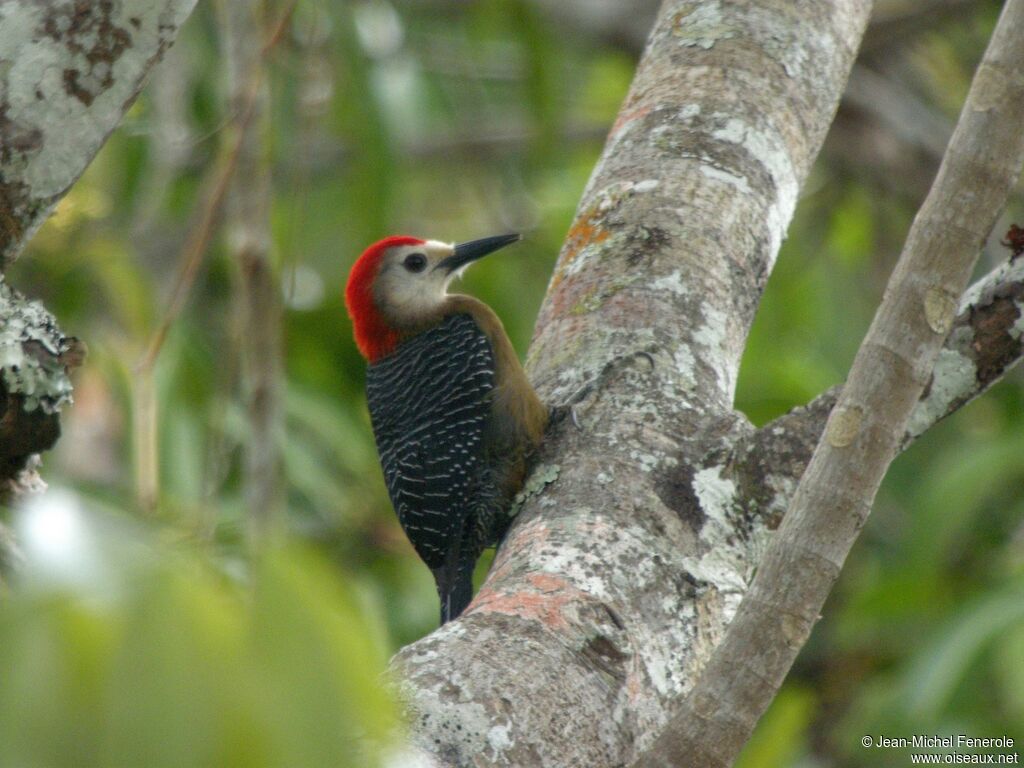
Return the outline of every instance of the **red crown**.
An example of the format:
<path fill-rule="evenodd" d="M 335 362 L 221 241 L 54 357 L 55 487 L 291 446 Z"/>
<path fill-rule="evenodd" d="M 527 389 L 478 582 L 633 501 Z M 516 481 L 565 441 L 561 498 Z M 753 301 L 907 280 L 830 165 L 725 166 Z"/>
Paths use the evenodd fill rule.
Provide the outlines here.
<path fill-rule="evenodd" d="M 350 272 L 345 292 L 345 303 L 352 322 L 355 341 L 360 351 L 367 360 L 372 362 L 390 353 L 396 346 L 400 338 L 399 332 L 389 326 L 378 310 L 373 295 L 373 287 L 383 255 L 391 247 L 405 245 L 422 245 L 426 241 L 410 236 L 389 236 L 369 246 L 355 262 Z"/>

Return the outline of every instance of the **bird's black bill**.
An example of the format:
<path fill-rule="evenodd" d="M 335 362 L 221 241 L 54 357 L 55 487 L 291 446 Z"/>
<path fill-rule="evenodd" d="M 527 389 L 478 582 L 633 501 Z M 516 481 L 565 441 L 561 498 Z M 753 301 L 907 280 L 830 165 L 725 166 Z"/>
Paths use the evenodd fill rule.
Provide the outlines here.
<path fill-rule="evenodd" d="M 470 263 L 505 246 L 522 239 L 519 234 L 509 234 L 483 238 L 455 245 L 454 253 L 437 264 L 436 268 L 445 270 L 449 273 L 453 272 Z"/>

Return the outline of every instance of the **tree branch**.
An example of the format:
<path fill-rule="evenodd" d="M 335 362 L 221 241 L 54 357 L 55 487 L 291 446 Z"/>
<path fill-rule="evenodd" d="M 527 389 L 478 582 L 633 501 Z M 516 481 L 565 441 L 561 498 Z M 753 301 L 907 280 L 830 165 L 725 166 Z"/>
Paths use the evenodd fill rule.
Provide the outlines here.
<path fill-rule="evenodd" d="M 79 3 L 62 0 L 20 2 L 0 1 L 0 99 L 0 273 L 16 258 L 23 246 L 99 150 L 136 97 L 149 70 L 171 43 L 195 4 L 195 0 L 127 0 L 117 3 Z"/>
<path fill-rule="evenodd" d="M 831 128 L 825 152 L 828 159 L 861 172 L 868 171 L 882 184 L 910 193 L 916 201 L 926 193 L 954 125 L 922 101 L 895 77 L 878 74 L 871 68 L 881 60 L 892 61 L 893 47 L 908 44 L 910 39 L 950 20 L 954 13 L 962 15 L 976 11 L 981 3 L 977 0 L 882 0 L 876 2 L 861 47 L 860 61 L 851 74 L 838 117 Z M 641 52 L 658 4 L 655 0 L 624 0 L 620 2 L 533 0 L 535 4 L 554 20 L 636 55 Z M 865 52 L 873 53 L 874 64 L 863 62 Z"/>
<path fill-rule="evenodd" d="M 901 451 L 939 421 L 955 412 L 997 383 L 1024 356 L 1024 259 L 1003 263 L 966 290 L 951 331 L 938 355 L 931 377 L 911 415 L 901 442 Z M 785 510 L 825 426 L 829 414 L 839 398 L 841 387 L 833 387 L 806 406 L 799 407 L 763 426 L 738 450 L 740 471 L 748 487 L 760 489 L 748 498 L 754 510 Z M 765 486 L 764 478 L 775 478 Z"/>
<path fill-rule="evenodd" d="M 37 302 L 31 302 L 8 286 L 0 275 L 0 423 L 0 503 L 11 503 L 26 492 L 37 490 L 41 482 L 35 472 L 34 455 L 53 446 L 60 433 L 58 412 L 70 400 L 71 386 L 67 371 L 81 363 L 85 347 L 76 339 L 64 336 L 49 313 Z"/>
<path fill-rule="evenodd" d="M 659 4 L 657 0 L 531 0 L 534 4 L 558 22 L 583 31 L 608 43 L 633 53 L 642 51 Z M 862 50 L 882 48 L 948 20 L 953 15 L 979 5 L 979 0 L 879 0 L 874 7 L 863 41 Z"/>
<path fill-rule="evenodd" d="M 868 515 L 876 490 L 902 442 L 911 413 L 925 388 L 939 351 L 955 320 L 957 304 L 978 255 L 1019 174 L 1024 151 L 1024 0 L 1008 0 L 974 81 L 937 178 L 912 227 L 882 303 L 853 364 L 851 372 L 779 530 L 771 542 L 732 624 L 662 736 L 636 765 L 640 768 L 685 764 L 714 767 L 731 765 L 808 637 L 849 550 Z"/>
<path fill-rule="evenodd" d="M 234 113 L 251 112 L 252 128 L 240 123 L 232 126 L 230 133 L 237 135 L 238 148 L 237 173 L 232 176 L 228 191 L 228 246 L 238 266 L 235 294 L 239 321 L 237 335 L 245 372 L 243 383 L 250 433 L 245 445 L 244 487 L 249 517 L 249 544 L 257 549 L 283 523 L 284 499 L 280 454 L 282 406 L 281 401 L 281 344 L 282 308 L 276 270 L 271 258 L 270 209 L 270 164 L 266 139 L 269 123 L 266 112 L 269 97 L 262 72 L 264 66 L 261 44 L 264 35 L 258 4 L 230 1 L 223 4 L 224 47 L 228 66 L 229 99 Z M 290 17 L 294 3 L 277 26 L 278 34 Z"/>
<path fill-rule="evenodd" d="M 418 746 L 450 765 L 620 766 L 646 747 L 668 717 L 667 704 L 687 689 L 737 607 L 768 532 L 767 520 L 746 518 L 737 502 L 733 446 L 753 430 L 731 407 L 735 376 L 750 323 L 804 178 L 823 140 L 847 76 L 870 9 L 867 0 L 802 5 L 780 13 L 778 3 L 669 1 L 664 4 L 634 82 L 584 195 L 550 285 L 527 362 L 534 381 L 549 403 L 577 402 L 578 429 L 566 419 L 551 430 L 525 493 L 524 503 L 485 584 L 465 616 L 402 651 L 394 661 Z"/>
<path fill-rule="evenodd" d="M 965 405 L 1000 380 L 1006 372 L 1020 361 L 1023 351 L 1021 338 L 1024 331 L 1024 259 L 1002 264 L 968 289 L 961 302 L 961 308 L 943 348 L 940 352 L 926 389 L 911 415 L 903 442 L 904 447 L 936 423 Z"/>

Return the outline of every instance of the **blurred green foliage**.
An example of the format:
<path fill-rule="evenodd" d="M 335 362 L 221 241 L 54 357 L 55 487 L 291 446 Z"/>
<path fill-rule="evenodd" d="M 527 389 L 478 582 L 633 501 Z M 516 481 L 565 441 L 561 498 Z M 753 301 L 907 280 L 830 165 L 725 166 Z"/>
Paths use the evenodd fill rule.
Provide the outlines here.
<path fill-rule="evenodd" d="M 255 565 L 245 583 L 235 582 L 187 552 L 164 547 L 146 552 L 145 562 L 104 566 L 107 588 L 82 573 L 74 586 L 49 584 L 29 567 L 0 609 L 0 766 L 137 766 L 158 767 L 297 766 L 374 766 L 395 737 L 396 714 L 384 688 L 382 644 L 378 627 L 366 619 L 332 567 L 306 551 L 293 548 L 269 553 Z"/>
<path fill-rule="evenodd" d="M 38 588 L 16 583 L 0 606 L 0 765 L 359 765 L 350 745 L 380 742 L 393 717 L 377 677 L 385 654 L 431 630 L 437 618 L 433 585 L 394 521 L 379 474 L 363 397 L 363 364 L 352 342 L 341 294 L 348 267 L 366 244 L 396 231 L 453 240 L 521 229 L 525 242 L 470 272 L 465 288 L 494 306 L 523 354 L 561 240 L 632 75 L 632 58 L 604 41 L 564 33 L 525 0 L 302 2 L 270 60 L 269 169 L 273 179 L 272 244 L 285 298 L 285 429 L 281 437 L 290 531 L 318 553 L 288 551 L 251 565 L 246 555 L 241 460 L 249 432 L 240 392 L 236 269 L 221 238 L 213 244 L 185 312 L 175 324 L 156 367 L 160 493 L 155 515 L 140 515 L 133 488 L 132 406 L 136 365 L 163 313 L 181 249 L 231 116 L 225 112 L 216 7 L 203 2 L 127 119 L 8 275 L 11 282 L 43 301 L 90 349 L 58 449 L 46 459 L 45 478 L 114 525 L 108 536 L 145 539 L 147 568 L 111 566 L 105 590 Z M 1016 374 L 922 439 L 895 463 L 819 627 L 743 758 L 742 767 L 906 765 L 906 754 L 862 749 L 862 734 L 963 733 L 1024 739 L 1024 385 Z M 752 332 L 739 383 L 738 404 L 759 425 L 843 380 L 918 203 L 918 193 L 893 180 L 824 160 L 814 169 Z M 977 12 L 907 40 L 904 73 L 934 109 L 952 121 L 993 22 L 991 2 Z M 984 257 L 986 269 L 1007 255 L 995 244 Z M 118 533 L 130 521 L 144 533 Z"/>

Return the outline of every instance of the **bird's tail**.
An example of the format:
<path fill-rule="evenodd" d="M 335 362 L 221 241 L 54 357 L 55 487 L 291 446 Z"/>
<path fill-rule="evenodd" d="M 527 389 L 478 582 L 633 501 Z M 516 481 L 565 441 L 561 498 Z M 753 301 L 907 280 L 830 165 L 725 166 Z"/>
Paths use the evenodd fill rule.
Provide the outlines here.
<path fill-rule="evenodd" d="M 469 604 L 473 596 L 472 583 L 473 564 L 458 564 L 453 567 L 443 566 L 432 571 L 435 579 L 440 600 L 441 615 L 440 620 L 442 624 L 457 618 Z"/>

